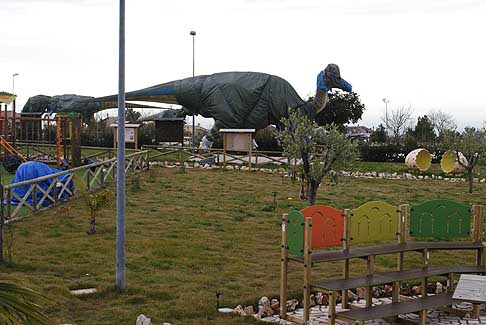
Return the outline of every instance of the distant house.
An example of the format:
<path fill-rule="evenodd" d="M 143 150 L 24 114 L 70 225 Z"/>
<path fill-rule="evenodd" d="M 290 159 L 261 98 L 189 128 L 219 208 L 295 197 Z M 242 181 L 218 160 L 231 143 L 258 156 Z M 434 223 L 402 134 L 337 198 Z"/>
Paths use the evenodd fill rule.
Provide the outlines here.
<path fill-rule="evenodd" d="M 356 126 L 350 126 L 346 127 L 346 137 L 349 139 L 361 142 L 369 142 L 373 130 L 367 127 L 358 125 Z"/>
<path fill-rule="evenodd" d="M 203 136 L 207 134 L 208 131 L 209 130 L 203 127 L 199 125 L 201 124 L 197 124 L 195 128 L 195 132 L 196 138 L 200 140 Z M 187 137 L 192 137 L 192 125 L 185 125 L 184 130 L 184 136 Z"/>
<path fill-rule="evenodd" d="M 106 128 L 110 128 L 110 125 L 113 124 L 117 124 L 118 120 L 118 117 L 116 116 L 110 116 L 103 119 L 102 120 L 103 123 L 104 121 Z"/>

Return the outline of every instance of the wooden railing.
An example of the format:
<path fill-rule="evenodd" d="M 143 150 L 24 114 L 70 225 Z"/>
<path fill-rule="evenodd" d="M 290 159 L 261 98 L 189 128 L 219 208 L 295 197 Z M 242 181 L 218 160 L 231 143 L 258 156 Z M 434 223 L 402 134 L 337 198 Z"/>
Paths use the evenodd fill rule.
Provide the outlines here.
<path fill-rule="evenodd" d="M 177 161 L 181 162 L 186 161 L 200 159 L 204 160 L 214 158 L 215 164 L 223 164 L 224 149 L 203 149 L 187 147 L 145 145 L 141 148 L 149 151 L 149 161 L 166 160 Z M 256 150 L 251 153 L 252 164 L 256 165 L 264 163 L 275 163 L 279 164 L 288 163 L 287 158 L 283 156 L 283 152 L 273 151 L 260 151 Z M 226 151 L 226 163 L 233 163 L 248 164 L 249 157 L 247 153 L 243 153 L 243 155 L 239 155 Z"/>
<path fill-rule="evenodd" d="M 56 149 L 58 147 L 54 144 L 44 143 L 31 143 L 17 142 L 16 146 L 18 150 L 22 152 L 29 160 L 35 160 L 39 161 L 46 160 L 57 161 L 56 153 Z M 116 157 L 116 148 L 96 147 L 86 146 L 82 146 L 82 155 L 81 160 L 84 160 L 85 158 L 108 159 Z M 71 147 L 68 143 L 67 145 L 63 146 L 62 150 L 65 151 L 65 155 L 69 156 L 69 154 L 71 151 Z M 126 149 L 126 154 L 128 154 L 141 151 L 136 149 Z"/>
<path fill-rule="evenodd" d="M 3 196 L 6 201 L 2 200 L 3 209 L 6 220 L 14 220 L 19 214 L 22 209 L 29 214 L 54 206 L 61 200 L 66 192 L 71 197 L 76 189 L 82 191 L 93 191 L 103 187 L 116 179 L 117 158 L 110 159 L 44 176 L 41 177 L 3 186 Z M 125 169 L 127 176 L 131 175 L 149 168 L 148 157 L 148 151 L 141 151 L 126 155 L 126 165 Z M 28 189 L 22 197 L 16 194 L 13 189 L 28 185 Z M 44 189 L 38 184 L 47 180 L 52 180 L 48 188 Z M 12 205 L 11 200 L 13 197 L 19 202 L 18 205 Z M 73 178 L 81 177 L 81 181 L 74 183 Z M 50 204 L 46 207 L 42 206 L 47 200 Z M 32 196 L 32 203 L 27 202 Z M 67 176 L 64 182 L 60 180 Z"/>

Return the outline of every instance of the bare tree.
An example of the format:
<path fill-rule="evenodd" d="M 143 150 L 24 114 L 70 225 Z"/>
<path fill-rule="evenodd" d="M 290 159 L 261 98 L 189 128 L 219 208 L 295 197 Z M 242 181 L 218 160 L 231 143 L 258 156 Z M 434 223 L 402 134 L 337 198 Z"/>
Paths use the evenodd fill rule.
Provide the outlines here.
<path fill-rule="evenodd" d="M 432 123 L 436 132 L 440 139 L 442 139 L 443 132 L 446 130 L 456 131 L 457 126 L 453 117 L 452 114 L 443 111 L 439 109 L 440 110 L 435 110 L 428 112 L 428 116 Z"/>
<path fill-rule="evenodd" d="M 406 107 L 402 106 L 402 107 L 390 110 L 386 115 L 381 117 L 381 118 L 385 125 L 388 131 L 391 132 L 393 138 L 395 142 L 399 142 L 400 138 L 405 132 L 408 127 L 412 121 L 412 115 L 413 111 L 411 107 Z"/>

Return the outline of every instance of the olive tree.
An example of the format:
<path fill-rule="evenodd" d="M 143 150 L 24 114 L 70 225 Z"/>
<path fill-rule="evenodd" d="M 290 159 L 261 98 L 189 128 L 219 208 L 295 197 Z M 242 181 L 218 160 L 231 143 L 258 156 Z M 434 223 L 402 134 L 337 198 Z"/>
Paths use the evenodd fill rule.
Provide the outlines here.
<path fill-rule="evenodd" d="M 303 179 L 309 187 L 308 198 L 309 205 L 315 205 L 317 191 L 324 177 L 330 173 L 333 169 L 344 167 L 355 159 L 356 155 L 356 146 L 341 133 L 335 125 L 319 127 L 317 123 L 298 113 L 292 113 L 289 117 L 282 120 L 283 130 L 277 134 L 277 139 L 284 150 L 284 154 L 291 160 L 295 160 L 301 162 L 299 166 Z"/>
<path fill-rule="evenodd" d="M 444 145 L 446 149 L 454 150 L 457 156 L 458 163 L 467 171 L 467 175 L 469 186 L 469 193 L 472 193 L 473 189 L 473 171 L 477 164 L 486 159 L 486 129 L 477 129 L 473 127 L 466 127 L 463 132 L 460 133 L 451 131 L 452 132 L 445 132 L 444 137 Z M 467 162 L 460 158 L 461 153 L 466 158 Z"/>

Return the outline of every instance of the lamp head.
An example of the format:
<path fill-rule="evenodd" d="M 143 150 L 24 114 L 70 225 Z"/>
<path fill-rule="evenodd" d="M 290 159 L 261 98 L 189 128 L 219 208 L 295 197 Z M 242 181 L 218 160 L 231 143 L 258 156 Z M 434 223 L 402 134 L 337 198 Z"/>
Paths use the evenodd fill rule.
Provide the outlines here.
<path fill-rule="evenodd" d="M 196 32 L 194 31 L 190 31 L 190 35 L 195 36 L 196 34 Z"/>
<path fill-rule="evenodd" d="M 19 75 L 19 73 L 14 73 L 13 76 L 14 77 Z"/>

